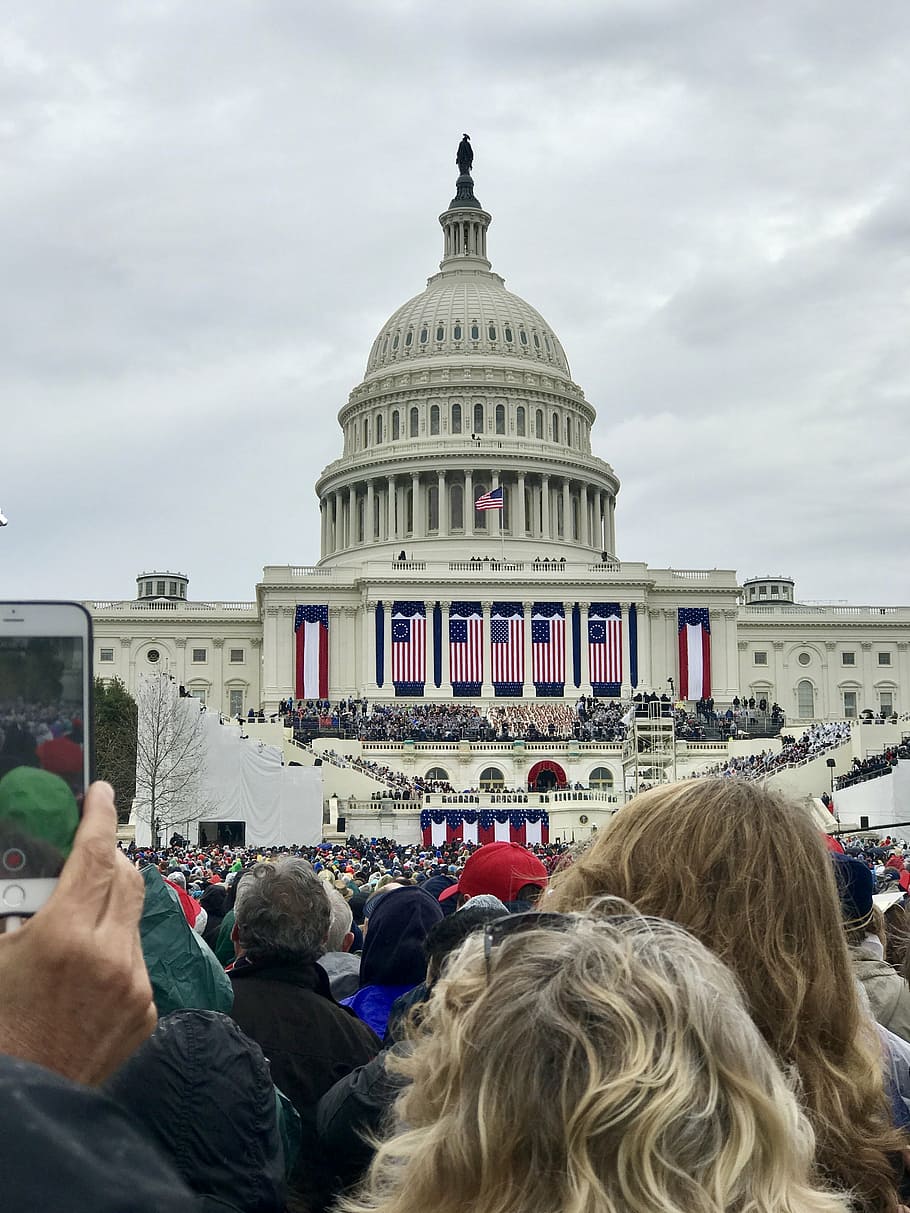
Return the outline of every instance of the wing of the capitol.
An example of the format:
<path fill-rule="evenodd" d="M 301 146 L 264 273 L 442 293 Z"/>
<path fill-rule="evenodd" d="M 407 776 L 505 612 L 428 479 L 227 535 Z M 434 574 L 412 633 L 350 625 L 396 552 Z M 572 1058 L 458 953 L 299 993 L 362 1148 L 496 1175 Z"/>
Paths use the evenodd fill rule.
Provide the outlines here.
<path fill-rule="evenodd" d="M 550 837 L 586 837 L 637 788 L 695 772 L 735 754 L 779 745 L 780 720 L 793 735 L 815 722 L 854 721 L 863 754 L 901 740 L 910 682 L 910 608 L 800 604 L 792 578 L 768 575 L 741 582 L 733 569 L 658 569 L 619 557 L 616 533 L 617 473 L 591 450 L 596 411 L 574 379 L 561 341 L 541 313 L 507 288 L 488 257 L 489 214 L 477 199 L 468 165 L 462 165 L 455 196 L 441 216 L 443 259 L 424 289 L 393 312 L 370 346 L 364 375 L 338 413 L 343 448 L 317 479 L 321 550 L 315 563 L 265 567 L 252 602 L 193 602 L 186 574 L 155 570 L 140 574 L 133 600 L 93 603 L 96 673 L 136 688 L 143 674 L 163 670 L 214 713 L 244 721 L 247 731 L 307 765 L 329 750 L 322 766 L 325 800 L 348 831 L 415 839 L 432 814 L 502 809 L 530 821 L 546 809 Z M 355 736 L 336 706 L 350 703 L 353 714 L 413 708 L 411 736 Z M 370 766 L 451 788 L 404 799 Z M 794 770 L 789 790 L 808 796 L 822 792 L 808 764 L 804 779 Z M 676 703 L 683 702 L 697 727 L 673 730 Z M 446 736 L 433 709 L 461 705 Z M 583 724 L 622 716 L 625 726 L 612 732 Z M 551 727 L 574 714 L 575 728 Z"/>

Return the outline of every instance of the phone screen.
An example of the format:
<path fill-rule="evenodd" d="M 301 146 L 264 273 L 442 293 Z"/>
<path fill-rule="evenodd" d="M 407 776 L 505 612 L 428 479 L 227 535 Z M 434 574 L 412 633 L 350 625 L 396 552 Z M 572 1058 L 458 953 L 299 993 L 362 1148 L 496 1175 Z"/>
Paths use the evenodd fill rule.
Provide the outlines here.
<path fill-rule="evenodd" d="M 58 877 L 72 838 L 86 788 L 87 638 L 76 635 L 0 635 L 0 913 L 33 912 L 35 899 L 44 900 L 43 892 L 27 882 Z M 16 882 L 16 890 L 2 882 Z"/>

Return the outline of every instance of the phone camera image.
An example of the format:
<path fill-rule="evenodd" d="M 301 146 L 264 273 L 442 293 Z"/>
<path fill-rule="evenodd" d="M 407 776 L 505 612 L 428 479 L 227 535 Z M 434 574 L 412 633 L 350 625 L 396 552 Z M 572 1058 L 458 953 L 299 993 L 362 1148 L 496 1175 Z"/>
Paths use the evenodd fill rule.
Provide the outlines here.
<path fill-rule="evenodd" d="M 28 883 L 56 878 L 71 847 L 85 790 L 86 644 L 81 636 L 1 636 L 0 640 L 0 882 L 16 881 L 16 885 L 0 884 L 0 914 L 14 910 L 28 901 L 28 890 L 39 887 Z"/>

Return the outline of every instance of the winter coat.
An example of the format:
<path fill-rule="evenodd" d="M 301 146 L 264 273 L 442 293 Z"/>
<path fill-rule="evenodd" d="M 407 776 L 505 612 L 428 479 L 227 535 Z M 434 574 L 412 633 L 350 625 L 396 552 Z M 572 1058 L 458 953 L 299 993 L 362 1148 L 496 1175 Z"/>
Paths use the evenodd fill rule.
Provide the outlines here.
<path fill-rule="evenodd" d="M 865 992 L 873 1015 L 878 1023 L 906 1041 L 910 1042 L 910 985 L 883 957 L 880 943 L 875 936 L 850 949 L 853 972 Z"/>

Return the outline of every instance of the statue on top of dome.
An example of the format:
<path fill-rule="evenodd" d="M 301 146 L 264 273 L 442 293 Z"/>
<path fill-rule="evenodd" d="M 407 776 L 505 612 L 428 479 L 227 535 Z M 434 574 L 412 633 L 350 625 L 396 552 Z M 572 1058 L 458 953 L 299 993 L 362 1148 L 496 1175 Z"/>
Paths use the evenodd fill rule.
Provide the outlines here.
<path fill-rule="evenodd" d="M 458 147 L 456 155 L 456 163 L 461 174 L 465 175 L 469 175 L 473 164 L 473 150 L 470 143 L 470 136 L 466 133 L 464 133 Z"/>

